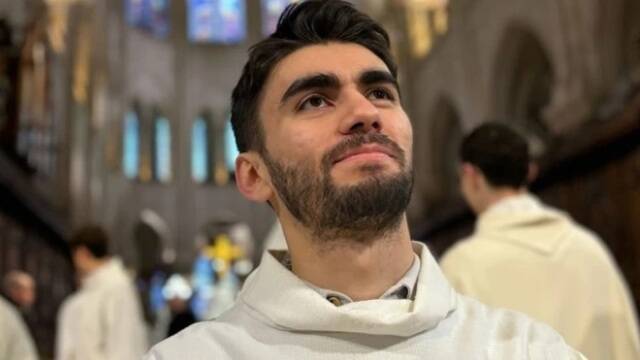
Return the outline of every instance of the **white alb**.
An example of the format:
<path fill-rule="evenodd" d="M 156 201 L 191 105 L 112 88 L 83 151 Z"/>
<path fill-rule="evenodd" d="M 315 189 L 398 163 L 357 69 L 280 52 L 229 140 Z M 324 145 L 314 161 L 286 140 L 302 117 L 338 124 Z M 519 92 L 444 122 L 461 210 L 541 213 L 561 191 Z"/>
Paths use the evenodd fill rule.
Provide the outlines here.
<path fill-rule="evenodd" d="M 283 253 L 265 252 L 260 266 L 248 279 L 234 307 L 216 320 L 198 323 L 155 346 L 146 356 L 146 360 L 188 359 L 192 360 L 207 359 L 310 359 L 419 359 L 442 360 L 503 359 L 566 360 L 583 359 L 580 354 L 571 349 L 554 330 L 523 315 L 510 311 L 491 309 L 474 300 L 459 295 L 449 285 L 425 245 L 414 243 L 414 249 L 421 259 L 421 267 L 414 300 L 374 300 L 354 302 L 338 307 L 334 305 L 283 266 L 277 258 Z"/>
<path fill-rule="evenodd" d="M 563 336 L 567 343 L 591 359 L 622 360 L 640 359 L 640 350 L 637 319 L 628 289 L 611 255 L 599 238 L 574 222 L 566 214 L 546 206 L 529 193 L 503 199 L 481 214 L 477 222 L 475 232 L 470 238 L 458 243 L 443 257 L 441 264 L 443 271 L 457 291 L 476 298 L 490 306 L 501 307 L 520 311 L 551 326 Z"/>
<path fill-rule="evenodd" d="M 5 360 L 34 360 L 38 359 L 36 350 L 31 336 L 27 327 L 18 311 L 10 303 L 0 296 L 0 359 Z"/>
<path fill-rule="evenodd" d="M 132 282 L 121 263 L 118 259 L 112 259 L 91 274 L 84 280 L 80 289 L 64 301 L 58 315 L 58 330 L 56 342 L 56 360 L 63 360 L 84 359 L 91 360 L 128 360 L 139 359 L 147 349 L 147 333 L 142 315 L 141 304 Z"/>

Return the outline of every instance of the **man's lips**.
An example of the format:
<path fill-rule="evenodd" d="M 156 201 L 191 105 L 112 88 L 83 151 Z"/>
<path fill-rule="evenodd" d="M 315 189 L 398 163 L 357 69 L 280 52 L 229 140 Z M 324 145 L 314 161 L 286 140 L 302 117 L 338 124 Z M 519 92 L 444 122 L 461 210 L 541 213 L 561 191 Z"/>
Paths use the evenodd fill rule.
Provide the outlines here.
<path fill-rule="evenodd" d="M 391 150 L 384 146 L 376 144 L 368 144 L 350 150 L 346 152 L 339 157 L 334 161 L 334 164 L 353 157 L 360 155 L 368 154 L 375 155 L 385 155 L 391 158 L 395 158 L 395 156 Z"/>

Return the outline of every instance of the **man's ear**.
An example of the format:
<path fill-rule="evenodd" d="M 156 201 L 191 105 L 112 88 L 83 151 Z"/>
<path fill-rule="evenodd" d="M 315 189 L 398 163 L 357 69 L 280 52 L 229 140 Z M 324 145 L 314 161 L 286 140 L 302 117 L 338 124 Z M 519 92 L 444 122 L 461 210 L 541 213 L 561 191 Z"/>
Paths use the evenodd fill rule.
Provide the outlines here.
<path fill-rule="evenodd" d="M 474 166 L 469 163 L 465 162 L 461 164 L 460 165 L 460 179 L 465 178 L 469 179 L 473 177 L 474 173 Z"/>
<path fill-rule="evenodd" d="M 237 156 L 236 163 L 236 170 L 235 172 L 236 184 L 239 190 L 247 199 L 258 202 L 263 202 L 267 201 L 273 196 L 273 192 L 267 170 L 262 160 L 258 154 L 254 152 L 245 152 Z"/>
<path fill-rule="evenodd" d="M 483 178 L 482 174 L 477 167 L 470 163 L 462 163 L 462 173 L 464 177 L 468 179 L 468 181 L 474 189 L 477 189 L 480 185 Z"/>

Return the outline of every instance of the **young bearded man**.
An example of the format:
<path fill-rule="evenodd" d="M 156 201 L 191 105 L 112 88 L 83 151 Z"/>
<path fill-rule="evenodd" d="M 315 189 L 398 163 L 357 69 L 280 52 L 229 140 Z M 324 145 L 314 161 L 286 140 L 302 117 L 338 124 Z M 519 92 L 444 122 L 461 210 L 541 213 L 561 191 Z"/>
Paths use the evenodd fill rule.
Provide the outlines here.
<path fill-rule="evenodd" d="M 265 252 L 259 268 L 249 277 L 233 308 L 218 319 L 197 324 L 152 348 L 147 359 L 399 359 L 581 359 L 580 355 L 565 344 L 556 332 L 517 313 L 490 309 L 473 300 L 460 296 L 449 286 L 425 245 L 411 242 L 405 213 L 412 187 L 412 126 L 400 103 L 396 66 L 391 58 L 387 33 L 376 23 L 344 1 L 309 1 L 289 5 L 281 17 L 275 33 L 254 46 L 232 97 L 232 122 L 240 154 L 236 162 L 237 188 L 250 200 L 269 203 L 281 222 L 289 250 Z"/>
<path fill-rule="evenodd" d="M 460 242 L 444 255 L 441 263 L 442 269 L 457 291 L 480 300 L 486 304 L 520 311 L 550 325 L 561 334 L 568 343 L 590 358 L 615 360 L 640 359 L 640 342 L 633 302 L 624 279 L 607 248 L 597 236 L 576 223 L 566 214 L 545 205 L 526 190 L 530 161 L 527 142 L 522 136 L 504 124 L 489 122 L 478 127 L 464 138 L 461 148 L 461 190 L 469 205 L 478 216 L 475 232 L 471 237 Z"/>

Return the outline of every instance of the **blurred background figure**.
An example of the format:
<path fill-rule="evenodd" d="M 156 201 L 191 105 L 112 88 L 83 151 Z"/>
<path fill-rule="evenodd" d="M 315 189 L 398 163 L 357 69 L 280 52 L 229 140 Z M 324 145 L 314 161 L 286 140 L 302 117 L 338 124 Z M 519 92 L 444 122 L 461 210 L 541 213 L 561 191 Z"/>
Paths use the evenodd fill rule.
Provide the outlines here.
<path fill-rule="evenodd" d="M 4 276 L 2 284 L 2 293 L 5 297 L 15 308 L 19 313 L 27 328 L 30 337 L 34 337 L 34 334 L 37 334 L 37 314 L 34 313 L 33 308 L 36 298 L 36 286 L 33 277 L 29 274 L 23 271 L 17 270 L 11 270 Z M 44 352 L 38 348 L 39 352 Z"/>
<path fill-rule="evenodd" d="M 33 305 L 36 299 L 36 289 L 33 278 L 27 273 L 15 270 L 6 274 L 3 280 L 3 292 L 7 299 L 11 302 L 22 312 L 28 312 Z"/>
<path fill-rule="evenodd" d="M 206 320 L 213 319 L 232 306 L 243 281 L 253 269 L 253 261 L 250 256 L 253 255 L 253 241 L 246 230 L 242 230 L 247 225 L 223 221 L 209 224 L 206 234 L 203 239 L 200 253 L 193 265 L 192 272 L 192 281 L 195 292 L 194 298 L 192 303 L 196 317 L 200 320 Z"/>
<path fill-rule="evenodd" d="M 209 223 L 198 236 L 195 241 L 200 250 L 198 256 L 194 259 L 189 276 L 184 276 L 169 269 L 157 270 L 151 278 L 149 292 L 149 304 L 153 319 L 153 323 L 150 340 L 154 344 L 178 332 L 189 325 L 197 321 L 213 319 L 233 305 L 242 284 L 254 267 L 252 257 L 255 245 L 247 225 L 219 215 L 218 219 Z"/>
<path fill-rule="evenodd" d="M 163 294 L 166 299 L 171 316 L 166 335 L 168 337 L 173 335 L 197 321 L 189 302 L 192 294 L 192 290 L 187 280 L 180 275 L 174 273 L 168 280 L 163 290 Z"/>
<path fill-rule="evenodd" d="M 147 349 L 147 332 L 142 315 L 141 303 L 131 280 L 119 259 L 110 255 L 108 237 L 103 229 L 94 225 L 88 225 L 76 231 L 69 242 L 72 253 L 73 261 L 81 280 L 80 289 L 62 305 L 59 317 L 59 329 L 57 345 L 57 359 L 64 360 L 83 358 L 122 359 L 138 359 Z"/>
<path fill-rule="evenodd" d="M 31 336 L 19 313 L 11 304 L 0 297 L 0 359 L 7 360 L 37 360 L 38 356 Z"/>
<path fill-rule="evenodd" d="M 33 276 L 38 295 L 26 317 L 41 358 L 52 360 L 61 302 L 76 290 L 75 272 L 68 241 L 73 229 L 88 223 L 100 223 L 111 236 L 110 250 L 134 276 L 148 327 L 161 330 L 150 337 L 152 343 L 165 336 L 170 314 L 161 290 L 172 273 L 184 274 L 194 292 L 189 303 L 198 321 L 213 315 L 229 303 L 265 248 L 285 246 L 284 237 L 268 205 L 249 203 L 237 192 L 234 181 L 237 150 L 230 123 L 229 97 L 251 44 L 270 35 L 282 10 L 291 0 L 0 0 L 0 279 L 16 268 Z M 562 210 L 599 235 L 615 259 L 630 288 L 636 309 L 640 303 L 640 164 L 640 0 L 353 0 L 354 5 L 373 17 L 388 30 L 399 67 L 403 106 L 414 123 L 414 188 L 408 214 L 413 239 L 424 241 L 436 257 L 474 230 L 474 216 L 459 193 L 458 148 L 465 133 L 479 125 L 479 119 L 501 119 L 522 131 L 541 170 L 529 190 L 546 203 Z M 223 233 L 231 242 L 215 240 Z"/>
<path fill-rule="evenodd" d="M 637 318 L 627 285 L 611 255 L 597 235 L 577 224 L 566 214 L 543 204 L 525 188 L 532 168 L 526 139 L 503 123 L 484 123 L 463 138 L 460 153 L 461 191 L 468 204 L 478 216 L 474 233 L 471 237 L 458 243 L 443 256 L 441 263 L 443 271 L 458 291 L 493 306 L 521 311 L 554 327 L 569 344 L 591 359 L 606 359 L 619 360 L 640 358 L 640 345 Z"/>

